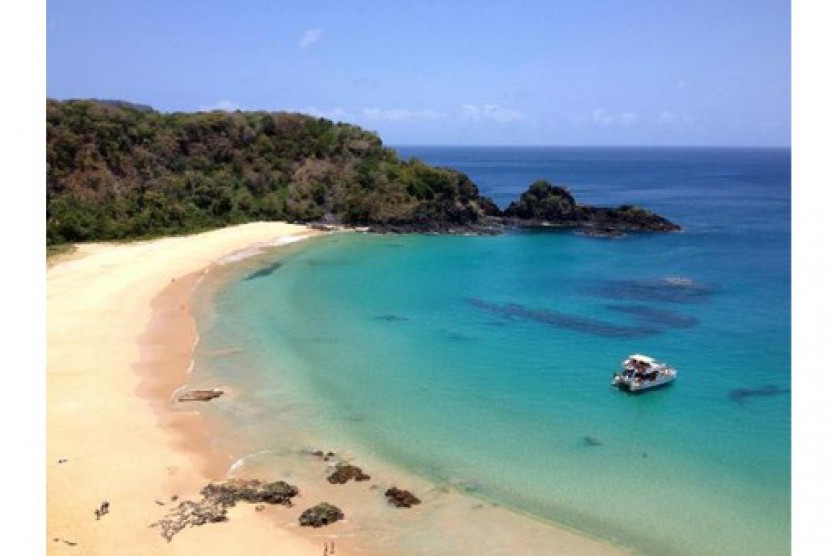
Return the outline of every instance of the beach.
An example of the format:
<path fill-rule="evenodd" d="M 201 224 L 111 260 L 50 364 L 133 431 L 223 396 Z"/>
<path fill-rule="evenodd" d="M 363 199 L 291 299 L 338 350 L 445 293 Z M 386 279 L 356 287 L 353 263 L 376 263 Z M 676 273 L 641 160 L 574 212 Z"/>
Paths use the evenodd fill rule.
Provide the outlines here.
<path fill-rule="evenodd" d="M 49 553 L 116 554 L 190 554 L 207 551 L 217 554 L 271 553 L 279 546 L 281 552 L 293 554 L 320 554 L 319 544 L 268 525 L 267 518 L 245 504 L 232 509 L 228 523 L 190 529 L 168 544 L 150 524 L 162 518 L 166 510 L 156 500 L 171 506 L 170 497 L 198 498 L 198 491 L 214 477 L 207 476 L 217 469 L 195 451 L 205 433 L 196 412 L 163 413 L 163 385 L 184 381 L 195 329 L 192 324 L 153 346 L 156 356 L 173 365 L 155 368 L 157 381 L 148 384 L 137 371 L 142 355 L 139 339 L 145 334 L 153 312 L 152 301 L 176 280 L 201 270 L 226 254 L 280 237 L 310 234 L 306 227 L 277 223 L 256 223 L 191 236 L 125 244 L 82 244 L 74 255 L 47 270 L 47 548 Z M 94 512 L 104 500 L 109 502 L 110 512 L 97 521 Z"/>
<path fill-rule="evenodd" d="M 182 500 L 199 500 L 199 491 L 209 482 L 223 479 L 237 454 L 222 453 L 211 440 L 215 434 L 233 434 L 203 420 L 196 406 L 170 402 L 172 394 L 186 382 L 197 334 L 190 310 L 191 294 L 208 268 L 218 261 L 231 262 L 261 249 L 318 233 L 301 226 L 279 223 L 251 223 L 196 235 L 122 244 L 85 244 L 47 270 L 47 506 L 46 541 L 49 554 L 322 554 L 325 543 L 336 539 L 338 554 L 371 554 L 394 547 L 399 537 L 419 528 L 418 535 L 429 537 L 439 553 L 467 553 L 476 547 L 490 554 L 509 553 L 520 543 L 527 553 L 618 554 L 618 548 L 472 498 L 456 490 L 437 488 L 426 479 L 412 476 L 377 462 L 368 470 L 375 479 L 369 487 L 355 483 L 336 487 L 325 483 L 328 466 L 310 456 L 297 455 L 297 468 L 289 473 L 301 493 L 292 509 L 274 505 L 257 512 L 253 504 L 238 504 L 228 512 L 229 521 L 185 529 L 168 544 L 152 525 Z M 326 499 L 346 510 L 346 520 L 320 529 L 300 529 L 296 519 L 302 510 Z M 410 511 L 388 508 L 378 489 L 402 481 L 420 495 L 424 503 Z M 106 500 L 109 511 L 98 520 L 94 512 Z M 396 553 L 420 553 L 421 542 Z M 489 532 L 484 536 L 471 534 L 477 524 Z M 463 534 L 454 531 L 463 522 Z"/>

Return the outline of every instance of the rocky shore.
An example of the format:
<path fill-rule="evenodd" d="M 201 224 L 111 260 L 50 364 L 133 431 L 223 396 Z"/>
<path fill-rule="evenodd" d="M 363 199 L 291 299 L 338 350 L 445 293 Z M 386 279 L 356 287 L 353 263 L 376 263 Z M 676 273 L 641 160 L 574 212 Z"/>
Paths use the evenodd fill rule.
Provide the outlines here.
<path fill-rule="evenodd" d="M 417 220 L 370 225 L 365 229 L 374 233 L 416 233 L 458 235 L 497 235 L 511 229 L 558 230 L 575 231 L 591 237 L 615 237 L 631 233 L 681 231 L 681 226 L 649 210 L 633 205 L 622 205 L 618 207 L 597 207 L 579 204 L 566 187 L 553 185 L 544 180 L 537 180 L 516 200 L 503 211 L 494 206 L 488 206 L 487 211 L 454 221 L 432 220 Z"/>
<path fill-rule="evenodd" d="M 208 483 L 200 492 L 201 500 L 179 500 L 177 495 L 170 497 L 170 503 L 178 503 L 169 509 L 164 517 L 150 524 L 149 528 L 157 528 L 164 539 L 171 542 L 177 534 L 187 528 L 228 521 L 228 510 L 241 502 L 255 504 L 257 511 L 263 511 L 266 505 L 279 505 L 289 508 L 294 507 L 294 499 L 300 496 L 300 488 L 281 480 L 267 483 L 257 479 L 231 479 Z M 315 450 L 309 453 L 321 459 L 335 470 L 326 478 L 330 485 L 343 485 L 352 480 L 356 482 L 367 481 L 372 478 L 359 467 L 342 461 L 335 453 Z M 344 519 L 346 515 L 341 508 L 327 501 L 323 501 L 304 510 L 297 518 L 301 527 L 320 528 Z M 389 505 L 398 508 L 410 508 L 421 503 L 420 499 L 408 490 L 393 486 L 385 490 L 384 495 Z M 165 502 L 155 500 L 159 506 L 166 506 Z M 378 490 L 376 485 L 372 490 Z"/>

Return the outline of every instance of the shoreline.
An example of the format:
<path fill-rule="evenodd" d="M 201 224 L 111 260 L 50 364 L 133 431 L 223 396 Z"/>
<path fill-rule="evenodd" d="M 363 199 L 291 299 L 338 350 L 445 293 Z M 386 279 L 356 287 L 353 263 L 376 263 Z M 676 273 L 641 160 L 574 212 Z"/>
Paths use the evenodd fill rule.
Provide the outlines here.
<path fill-rule="evenodd" d="M 75 257 L 47 268 L 46 471 L 46 551 L 50 554 L 190 554 L 204 552 L 207 545 L 214 554 L 266 553 L 279 546 L 287 553 L 320 555 L 320 543 L 311 541 L 286 528 L 278 528 L 247 503 L 231 509 L 229 522 L 188 529 L 168 544 L 150 524 L 162 518 L 172 506 L 171 498 L 198 499 L 198 491 L 211 480 L 208 462 L 183 443 L 181 433 L 165 425 L 175 422 L 189 432 L 198 430 L 193 412 L 159 412 L 165 401 L 149 401 L 144 378 L 136 371 L 143 354 L 139 342 L 144 336 L 153 315 L 153 301 L 170 284 L 203 269 L 223 256 L 282 237 L 315 234 L 304 227 L 282 223 L 254 223 L 194 235 L 125 244 L 80 244 Z M 164 341 L 155 346 L 156 354 L 168 353 L 174 363 L 192 351 L 192 342 L 182 345 Z M 97 521 L 93 511 L 107 500 L 110 512 Z"/>
<path fill-rule="evenodd" d="M 341 553 L 380 554 L 383 545 L 372 547 L 373 519 L 388 509 L 377 504 L 380 494 L 352 483 L 335 488 L 325 484 L 326 466 L 298 455 L 297 485 L 304 496 L 293 510 L 277 507 L 256 513 L 252 505 L 242 504 L 231 510 L 229 522 L 187 529 L 168 544 L 148 524 L 165 516 L 171 495 L 193 500 L 208 482 L 223 479 L 238 456 L 221 450 L 210 440 L 231 433 L 199 411 L 202 402 L 171 403 L 172 393 L 187 383 L 198 335 L 192 311 L 193 294 L 212 263 L 228 264 L 262 250 L 268 240 L 260 237 L 280 231 L 276 236 L 292 241 L 297 234 L 317 235 L 304 227 L 281 224 L 253 224 L 190 236 L 170 246 L 168 258 L 192 250 L 183 244 L 210 235 L 211 248 L 196 261 L 176 265 L 175 271 L 162 263 L 163 277 L 157 275 L 135 295 L 134 304 L 144 303 L 145 323 L 131 327 L 134 358 L 127 373 L 120 367 L 118 398 L 132 397 L 131 411 L 138 411 L 131 424 L 154 441 L 138 446 L 127 437 L 127 444 L 140 450 L 143 456 L 126 468 L 109 469 L 110 485 L 114 474 L 131 479 L 119 485 L 119 494 L 129 494 L 129 505 L 141 505 L 123 520 L 118 515 L 125 511 L 123 497 L 97 490 L 112 503 L 112 514 L 97 523 L 91 513 L 99 502 L 86 496 L 83 515 L 80 500 L 74 500 L 72 515 L 59 509 L 69 490 L 91 486 L 87 476 L 69 486 L 64 476 L 76 460 L 102 464 L 101 459 L 123 459 L 114 449 L 79 455 L 68 453 L 58 457 L 56 430 L 64 425 L 53 410 L 57 399 L 65 398 L 53 386 L 54 332 L 53 276 L 49 273 L 73 275 L 72 262 L 83 272 L 110 253 L 133 249 L 136 253 L 126 253 L 125 270 L 139 261 L 142 248 L 174 242 L 175 238 L 115 246 L 80 246 L 80 258 L 50 268 L 47 276 L 49 324 L 47 338 L 47 551 L 61 554 L 70 547 L 52 539 L 70 540 L 84 546 L 94 545 L 96 552 L 185 554 L 211 546 L 211 554 L 257 553 L 267 547 L 280 546 L 284 554 L 320 554 L 324 539 L 336 537 Z M 486 526 L 499 523 L 494 532 L 496 544 L 485 548 L 509 551 L 513 541 L 528 538 L 537 548 L 571 554 L 620 554 L 626 550 L 559 525 L 540 521 L 519 511 L 492 505 L 471 514 L 468 508 L 485 506 L 478 499 L 459 492 L 435 489 L 429 480 L 374 462 L 368 472 L 379 479 L 403 478 L 403 488 L 415 488 L 425 503 L 400 515 L 404 527 L 435 527 L 451 537 L 459 519 L 479 521 Z M 299 529 L 295 514 L 323 498 L 345 508 L 347 520 L 319 530 Z M 128 431 L 110 420 L 131 410 L 107 406 L 93 411 L 112 437 Z M 482 548 L 480 539 L 450 538 L 453 549 Z M 127 474 L 137 466 L 142 467 L 141 479 Z M 150 473 L 148 459 L 161 460 Z M 117 320 L 103 325 L 115 328 L 124 323 Z M 236 236 L 232 241 L 219 241 L 223 235 Z M 258 227 L 250 234 L 239 231 L 247 227 Z M 57 457 L 69 459 L 65 464 L 55 464 Z M 283 244 L 281 238 L 269 245 Z M 123 387 L 133 382 L 127 393 Z"/>

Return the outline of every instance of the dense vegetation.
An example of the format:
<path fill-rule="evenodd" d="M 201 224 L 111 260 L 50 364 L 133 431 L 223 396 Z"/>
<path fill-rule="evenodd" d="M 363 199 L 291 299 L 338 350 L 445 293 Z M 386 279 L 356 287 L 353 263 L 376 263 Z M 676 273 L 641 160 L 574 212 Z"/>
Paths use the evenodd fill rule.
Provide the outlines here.
<path fill-rule="evenodd" d="M 575 199 L 564 187 L 552 185 L 544 180 L 537 180 L 520 196 L 519 200 L 512 202 L 505 211 L 505 216 L 514 217 L 527 220 L 541 220 L 552 221 L 563 218 L 575 218 L 578 209 Z"/>
<path fill-rule="evenodd" d="M 117 101 L 47 101 L 47 244 L 93 240 L 121 239 L 190 232 L 255 220 L 324 221 L 358 225 L 387 226 L 406 225 L 417 230 L 475 225 L 486 215 L 500 214 L 492 200 L 484 198 L 466 175 L 450 169 L 432 167 L 418 160 L 403 161 L 375 135 L 354 126 L 299 114 L 256 112 L 159 113 L 146 107 Z"/>

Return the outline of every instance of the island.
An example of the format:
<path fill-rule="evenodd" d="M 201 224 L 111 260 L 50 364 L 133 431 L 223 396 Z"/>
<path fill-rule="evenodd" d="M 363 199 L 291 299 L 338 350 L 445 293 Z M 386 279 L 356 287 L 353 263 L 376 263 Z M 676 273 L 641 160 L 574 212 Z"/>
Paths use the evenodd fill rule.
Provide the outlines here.
<path fill-rule="evenodd" d="M 78 100 L 46 100 L 47 143 L 47 246 L 79 242 L 147 238 L 196 232 L 255 221 L 283 221 L 324 226 L 364 227 L 373 232 L 498 234 L 509 228 L 526 227 L 576 230 L 592 235 L 617 235 L 627 232 L 663 232 L 680 230 L 677 225 L 645 209 L 626 205 L 614 209 L 579 205 L 567 189 L 539 180 L 502 212 L 493 200 L 483 195 L 468 176 L 454 169 L 435 167 L 415 158 L 403 160 L 375 134 L 353 125 L 291 112 L 229 112 L 165 113 L 124 101 Z"/>

